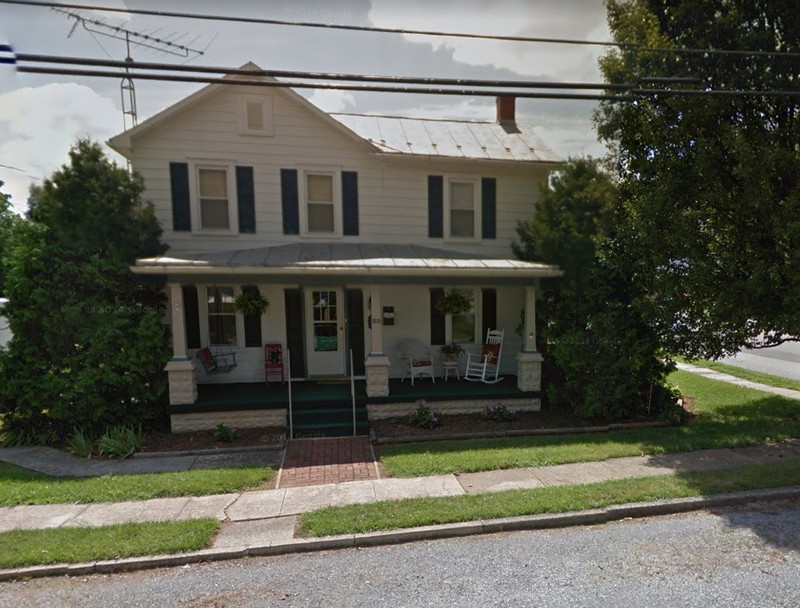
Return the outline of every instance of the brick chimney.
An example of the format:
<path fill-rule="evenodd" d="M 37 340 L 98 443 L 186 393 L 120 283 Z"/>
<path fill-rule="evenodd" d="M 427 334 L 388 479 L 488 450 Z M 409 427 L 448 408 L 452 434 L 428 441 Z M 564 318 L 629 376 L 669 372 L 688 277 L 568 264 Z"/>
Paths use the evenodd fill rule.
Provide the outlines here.
<path fill-rule="evenodd" d="M 515 105 L 516 97 L 511 95 L 505 95 L 496 97 L 496 106 L 497 122 L 501 124 L 515 124 Z"/>

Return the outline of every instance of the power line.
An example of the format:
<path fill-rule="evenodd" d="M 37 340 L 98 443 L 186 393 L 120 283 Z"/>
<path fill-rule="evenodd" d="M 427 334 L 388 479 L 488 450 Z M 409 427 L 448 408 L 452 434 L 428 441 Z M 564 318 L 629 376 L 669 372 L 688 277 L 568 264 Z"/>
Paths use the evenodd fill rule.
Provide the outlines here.
<path fill-rule="evenodd" d="M 333 83 L 312 83 L 292 81 L 269 81 L 238 78 L 219 78 L 163 74 L 137 73 L 133 76 L 138 80 L 146 80 L 211 84 L 236 85 L 279 88 L 318 89 L 370 92 L 378 92 L 470 96 L 489 96 L 493 97 L 511 95 L 521 98 L 534 98 L 545 99 L 631 101 L 634 97 L 622 95 L 554 93 L 481 89 L 467 89 L 420 87 L 408 87 L 370 84 L 366 85 L 337 84 Z M 17 71 L 22 73 L 109 78 L 120 78 L 120 72 L 64 68 L 37 67 L 21 66 Z"/>
<path fill-rule="evenodd" d="M 57 3 L 40 0 L 0 0 L 0 4 L 11 4 L 38 7 L 103 11 L 161 17 L 193 19 L 267 25 L 346 30 L 351 31 L 370 32 L 502 41 L 611 47 L 648 52 L 671 54 L 746 56 L 754 56 L 800 58 L 800 52 L 698 48 L 647 47 L 632 43 L 562 38 L 519 36 L 480 34 L 461 32 L 412 29 L 311 22 L 193 13 L 112 7 L 70 3 Z"/>
<path fill-rule="evenodd" d="M 234 68 L 218 66 L 189 66 L 166 63 L 107 60 L 88 58 L 18 53 L 16 57 L 18 61 L 37 63 L 66 64 L 85 66 L 121 68 L 129 70 L 173 71 L 250 76 L 261 76 L 275 78 L 296 78 L 312 80 L 345 81 L 403 84 L 454 86 L 465 86 L 538 89 L 602 90 L 625 91 L 647 84 L 699 84 L 703 81 L 698 78 L 641 78 L 637 84 L 616 83 L 566 82 L 514 80 L 458 79 L 435 77 L 412 77 L 278 70 L 267 70 L 251 68 Z"/>

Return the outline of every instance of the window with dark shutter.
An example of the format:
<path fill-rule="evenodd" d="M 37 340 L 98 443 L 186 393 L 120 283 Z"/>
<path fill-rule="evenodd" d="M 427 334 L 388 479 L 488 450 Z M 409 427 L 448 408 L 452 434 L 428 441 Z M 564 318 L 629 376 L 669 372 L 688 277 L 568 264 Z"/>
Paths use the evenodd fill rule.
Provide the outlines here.
<path fill-rule="evenodd" d="M 298 186 L 298 172 L 294 169 L 281 169 L 281 184 L 283 227 L 284 234 L 291 235 L 299 235 L 299 209 Z"/>
<path fill-rule="evenodd" d="M 173 230 L 178 231 L 191 231 L 191 211 L 189 181 L 189 171 L 187 163 L 178 163 L 176 162 L 169 165 L 170 171 L 170 182 L 172 202 Z"/>
<path fill-rule="evenodd" d="M 430 288 L 430 315 L 431 345 L 444 345 L 446 340 L 446 334 L 445 315 L 437 310 L 436 305 L 437 300 L 444 295 L 444 288 Z"/>
<path fill-rule="evenodd" d="M 358 182 L 357 172 L 343 171 L 341 175 L 342 195 L 343 231 L 344 235 L 355 236 L 359 235 Z"/>
<path fill-rule="evenodd" d="M 186 331 L 187 344 L 187 348 L 196 349 L 201 347 L 199 310 L 198 305 L 198 295 L 197 288 L 193 285 L 186 285 L 182 287 L 183 295 L 184 315 Z"/>
<path fill-rule="evenodd" d="M 496 239 L 496 178 L 483 178 L 481 184 L 482 194 L 481 199 L 481 214 L 482 236 L 485 239 Z"/>
<path fill-rule="evenodd" d="M 482 329 L 480 341 L 484 340 L 487 334 L 490 329 L 498 329 L 497 322 L 497 293 L 495 288 L 484 288 L 482 291 L 482 304 L 481 308 L 482 314 Z"/>
<path fill-rule="evenodd" d="M 430 238 L 441 238 L 443 235 L 443 203 L 444 199 L 443 184 L 443 176 L 438 176 L 432 175 L 428 177 L 428 232 Z"/>
<path fill-rule="evenodd" d="M 244 233 L 255 233 L 256 229 L 254 184 L 253 167 L 247 166 L 236 166 L 236 173 L 237 197 L 238 208 L 239 232 Z"/>

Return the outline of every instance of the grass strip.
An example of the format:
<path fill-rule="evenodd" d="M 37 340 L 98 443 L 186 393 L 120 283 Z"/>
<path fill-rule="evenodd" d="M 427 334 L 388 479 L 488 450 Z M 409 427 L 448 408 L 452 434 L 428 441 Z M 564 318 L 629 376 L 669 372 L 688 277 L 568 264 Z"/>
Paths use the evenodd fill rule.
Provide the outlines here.
<path fill-rule="evenodd" d="M 549 487 L 447 497 L 408 499 L 338 507 L 330 507 L 303 514 L 300 521 L 300 534 L 313 537 L 370 532 L 433 525 L 547 513 L 559 513 L 598 508 L 613 505 L 673 498 L 681 498 L 749 490 L 791 486 L 800 484 L 800 460 L 794 460 L 713 471 L 684 473 L 672 475 L 614 480 L 582 485 Z"/>
<path fill-rule="evenodd" d="M 264 485 L 277 475 L 273 469 L 266 467 L 208 469 L 152 474 L 119 475 L 85 478 L 66 478 L 52 477 L 0 462 L 0 506 L 67 503 L 115 502 L 156 498 L 209 495 L 241 491 Z"/>
<path fill-rule="evenodd" d="M 686 362 L 690 364 L 714 370 L 746 380 L 775 387 L 800 391 L 800 381 L 746 369 L 731 365 L 709 360 L 687 360 Z"/>
<path fill-rule="evenodd" d="M 208 546 L 219 525 L 217 520 L 209 518 L 171 522 L 131 523 L 92 528 L 61 528 L 41 530 L 22 530 L 0 533 L 0 568 L 9 568 L 60 563 L 79 563 L 138 556 L 171 554 L 198 550 Z"/>
<path fill-rule="evenodd" d="M 798 401 L 727 383 L 708 379 L 688 372 L 674 372 L 670 378 L 684 394 L 693 396 L 697 418 L 690 424 L 683 426 L 624 430 L 605 433 L 539 436 L 387 445 L 381 448 L 381 460 L 390 476 L 403 477 L 423 476 L 603 460 L 616 457 L 650 455 L 705 449 L 739 447 L 800 437 L 800 409 Z"/>

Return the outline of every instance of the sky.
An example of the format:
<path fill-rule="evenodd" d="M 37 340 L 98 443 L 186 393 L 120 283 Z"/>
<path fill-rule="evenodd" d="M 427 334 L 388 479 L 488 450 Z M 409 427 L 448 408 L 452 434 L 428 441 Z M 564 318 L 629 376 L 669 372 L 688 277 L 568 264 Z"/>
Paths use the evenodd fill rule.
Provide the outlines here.
<path fill-rule="evenodd" d="M 131 48 L 134 60 L 236 67 L 251 61 L 266 69 L 506 80 L 602 81 L 596 62 L 603 47 L 478 40 L 166 18 L 83 10 L 79 14 L 117 26 L 187 43 L 204 54 L 180 58 L 140 47 Z M 135 9 L 165 10 L 286 20 L 491 34 L 601 40 L 609 40 L 603 0 L 316 0 L 226 1 L 83 0 L 83 4 Z M 16 211 L 25 212 L 29 184 L 39 183 L 67 161 L 69 148 L 77 138 L 88 136 L 103 142 L 124 129 L 119 80 L 17 73 L 12 66 L 0 65 L 0 180 Z M 125 43 L 84 30 L 66 15 L 41 7 L 0 4 L 0 42 L 11 44 L 16 52 L 122 60 L 126 55 Z M 495 113 L 493 98 L 366 92 L 318 91 L 303 89 L 299 92 L 325 111 L 493 121 Z M 604 147 L 597 140 L 592 121 L 593 101 L 517 99 L 517 122 L 531 124 L 547 145 L 562 157 L 604 154 Z M 194 84 L 138 81 L 135 86 L 139 122 L 203 87 Z M 122 163 L 122 159 L 108 149 L 109 156 Z"/>

